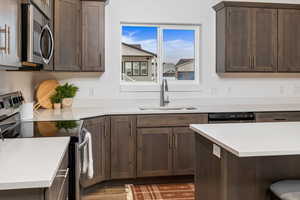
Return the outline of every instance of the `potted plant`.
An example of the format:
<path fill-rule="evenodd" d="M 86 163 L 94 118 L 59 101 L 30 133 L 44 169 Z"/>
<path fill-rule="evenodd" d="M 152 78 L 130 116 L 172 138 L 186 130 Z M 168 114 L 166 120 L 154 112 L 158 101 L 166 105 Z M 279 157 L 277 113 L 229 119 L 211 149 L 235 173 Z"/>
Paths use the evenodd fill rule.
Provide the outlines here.
<path fill-rule="evenodd" d="M 61 86 L 58 86 L 56 89 L 57 93 L 61 95 L 62 99 L 62 106 L 63 108 L 67 108 L 72 107 L 73 102 L 73 98 L 74 98 L 78 90 L 78 87 L 77 87 L 72 84 L 67 83 Z"/>
<path fill-rule="evenodd" d="M 59 93 L 57 93 L 52 96 L 51 97 L 51 101 L 53 105 L 54 109 L 61 109 L 61 105 L 62 99 Z"/>

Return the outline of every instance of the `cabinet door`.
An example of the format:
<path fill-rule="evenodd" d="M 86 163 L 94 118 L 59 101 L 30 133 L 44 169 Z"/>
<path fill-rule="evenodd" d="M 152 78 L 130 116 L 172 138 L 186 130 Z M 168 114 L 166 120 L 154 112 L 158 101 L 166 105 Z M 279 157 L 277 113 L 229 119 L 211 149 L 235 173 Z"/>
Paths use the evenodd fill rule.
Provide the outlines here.
<path fill-rule="evenodd" d="M 251 45 L 252 41 L 251 32 L 251 8 L 228 8 L 227 16 L 228 20 L 227 35 L 227 56 L 226 71 L 229 72 L 244 72 L 251 71 Z"/>
<path fill-rule="evenodd" d="M 109 134 L 106 128 L 105 123 L 105 117 L 100 117 L 102 118 L 95 118 L 86 120 L 84 126 L 91 134 L 92 138 L 93 155 L 94 173 L 94 177 L 90 180 L 86 175 L 82 175 L 81 180 L 81 185 L 84 187 L 88 187 L 97 183 L 99 183 L 107 179 L 109 174 L 107 172 L 106 165 L 109 161 L 109 156 L 108 152 L 110 139 L 109 141 Z"/>
<path fill-rule="evenodd" d="M 54 0 L 55 7 L 54 12 L 54 33 L 55 41 L 54 64 L 54 71 L 79 71 L 80 69 L 81 58 L 80 47 L 81 43 L 80 24 L 80 0 Z"/>
<path fill-rule="evenodd" d="M 195 136 L 193 131 L 186 127 L 187 128 L 174 128 L 173 131 L 174 148 L 173 157 L 173 174 L 176 175 L 192 175 L 194 174 L 194 170 L 195 148 Z"/>
<path fill-rule="evenodd" d="M 114 179 L 135 178 L 136 176 L 136 116 L 112 116 L 111 119 L 111 178 Z"/>
<path fill-rule="evenodd" d="M 253 67 L 255 72 L 275 72 L 277 69 L 277 39 L 278 41 L 277 32 L 277 9 L 262 9 L 256 8 L 258 9 L 252 9 L 253 13 L 253 26 L 252 30 L 253 38 L 253 51 L 252 56 L 253 54 L 252 61 Z"/>
<path fill-rule="evenodd" d="M 105 31 L 105 2 L 87 1 L 83 1 L 82 4 L 82 43 L 83 47 L 82 52 L 82 71 L 94 71 L 103 72 L 105 71 L 104 62 L 105 55 L 104 54 L 104 49 L 105 43 L 104 39 Z"/>
<path fill-rule="evenodd" d="M 0 13 L 0 29 L 2 30 L 0 33 L 0 65 L 11 66 L 16 67 L 21 65 L 20 50 L 21 49 L 20 42 L 21 37 L 20 26 L 21 22 L 20 18 L 21 8 L 19 0 L 1 0 Z"/>
<path fill-rule="evenodd" d="M 137 173 L 138 177 L 162 176 L 167 176 L 172 175 L 172 151 L 173 146 L 172 141 L 172 129 L 168 128 L 144 128 L 138 129 L 137 144 L 138 148 L 137 157 Z"/>
<path fill-rule="evenodd" d="M 278 38 L 279 36 L 278 45 L 279 52 L 278 59 L 278 71 L 283 72 L 300 72 L 300 33 L 300 10 L 290 10 L 286 9 L 284 10 L 278 10 Z"/>
<path fill-rule="evenodd" d="M 56 175 L 50 188 L 47 188 L 45 192 L 45 200 L 66 200 L 68 196 L 69 176 L 69 170 L 68 165 L 69 167 L 69 162 L 68 151 L 67 151 L 64 156 Z"/>

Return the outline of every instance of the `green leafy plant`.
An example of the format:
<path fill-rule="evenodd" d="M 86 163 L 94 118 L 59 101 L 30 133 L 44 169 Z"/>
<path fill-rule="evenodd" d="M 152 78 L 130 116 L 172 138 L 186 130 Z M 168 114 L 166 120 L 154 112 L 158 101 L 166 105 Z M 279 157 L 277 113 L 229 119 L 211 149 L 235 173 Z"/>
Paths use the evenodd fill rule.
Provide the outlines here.
<path fill-rule="evenodd" d="M 50 99 L 53 104 L 60 103 L 62 102 L 62 98 L 60 94 L 58 93 L 54 94 L 53 97 L 52 95 Z"/>
<path fill-rule="evenodd" d="M 73 129 L 77 127 L 78 125 L 76 121 L 59 121 L 57 122 L 56 123 L 56 127 L 59 129 L 65 129 L 67 132 L 69 129 Z"/>
<path fill-rule="evenodd" d="M 75 96 L 78 91 L 80 89 L 72 84 L 67 83 L 61 86 L 58 86 L 56 89 L 56 93 L 62 97 L 60 98 L 71 98 L 75 97 Z"/>

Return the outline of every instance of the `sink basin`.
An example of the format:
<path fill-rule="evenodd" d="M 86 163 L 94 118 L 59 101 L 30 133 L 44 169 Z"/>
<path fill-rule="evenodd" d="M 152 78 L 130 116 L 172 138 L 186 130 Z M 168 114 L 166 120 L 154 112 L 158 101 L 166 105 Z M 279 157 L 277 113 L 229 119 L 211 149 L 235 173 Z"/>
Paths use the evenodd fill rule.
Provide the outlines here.
<path fill-rule="evenodd" d="M 171 110 L 169 111 L 176 110 L 194 110 L 198 109 L 196 107 L 188 106 L 177 106 L 179 107 L 174 106 L 158 107 L 154 107 L 156 106 L 152 107 L 143 106 L 138 108 L 141 110 L 154 110 L 152 111 L 159 110 L 164 110 L 166 111 Z"/>

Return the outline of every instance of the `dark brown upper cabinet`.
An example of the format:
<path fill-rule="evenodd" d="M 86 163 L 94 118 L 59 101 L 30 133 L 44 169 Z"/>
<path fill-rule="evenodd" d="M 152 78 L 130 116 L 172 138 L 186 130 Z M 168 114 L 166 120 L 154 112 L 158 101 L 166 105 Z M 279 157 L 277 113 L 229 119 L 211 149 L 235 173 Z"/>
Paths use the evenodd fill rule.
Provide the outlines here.
<path fill-rule="evenodd" d="M 294 10 L 278 9 L 278 31 L 279 39 L 278 41 L 279 45 L 278 68 L 278 72 L 300 72 L 300 33 L 300 10 Z"/>
<path fill-rule="evenodd" d="M 105 31 L 105 3 L 97 1 L 83 1 L 82 4 L 82 46 L 83 44 L 82 53 L 82 71 L 95 72 L 104 72 L 105 70 L 105 37 L 104 39 Z"/>
<path fill-rule="evenodd" d="M 55 40 L 54 61 L 54 71 L 80 71 L 81 67 L 81 4 L 80 0 L 55 0 L 54 3 L 54 36 Z"/>
<path fill-rule="evenodd" d="M 54 71 L 79 72 L 105 72 L 105 1 L 98 1 L 62 0 L 54 1 L 54 30 L 55 40 L 54 63 Z"/>
<path fill-rule="evenodd" d="M 245 72 L 277 72 L 278 61 L 278 7 L 286 6 L 283 4 L 257 3 L 241 2 L 221 2 L 214 7 L 217 13 L 217 31 L 216 35 L 217 39 L 217 61 L 217 73 L 236 72 L 244 73 Z M 287 7 L 291 7 L 293 5 L 286 5 Z"/>
<path fill-rule="evenodd" d="M 227 67 L 226 70 L 234 72 L 237 71 L 251 71 L 252 69 L 250 60 L 251 54 L 251 45 L 252 41 L 251 34 L 251 10 L 247 8 L 230 8 L 227 10 L 228 26 L 227 30 L 228 32 L 228 36 L 225 35 L 227 41 L 227 45 L 224 54 L 227 50 L 227 56 L 225 55 L 226 60 L 225 61 Z"/>
<path fill-rule="evenodd" d="M 21 45 L 20 40 L 21 42 L 21 33 L 20 29 L 21 19 L 20 15 L 21 13 L 21 6 L 19 0 L 1 0 L 0 13 L 0 67 L 4 66 L 8 68 L 8 69 L 21 66 L 21 54 L 20 49 Z"/>
<path fill-rule="evenodd" d="M 277 68 L 277 26 L 278 28 L 277 19 L 277 10 L 275 9 L 253 8 L 251 17 L 253 21 L 251 30 L 252 36 L 252 61 L 253 71 L 258 72 L 275 72 Z"/>

